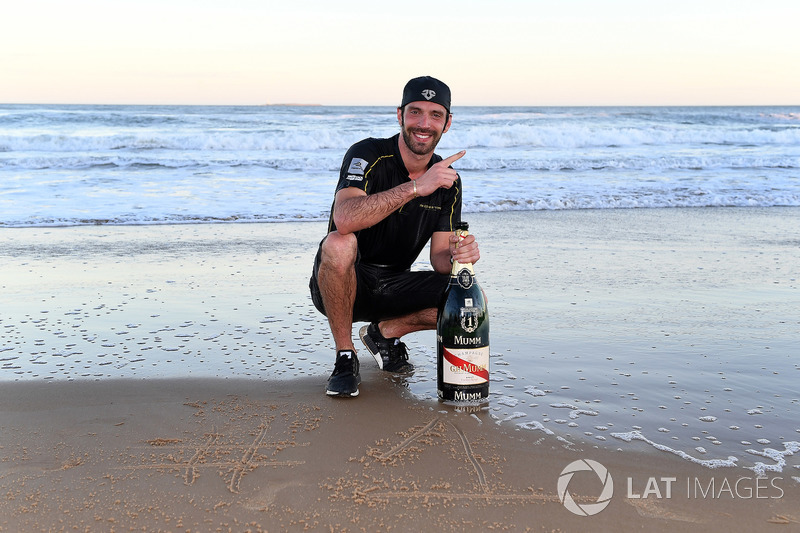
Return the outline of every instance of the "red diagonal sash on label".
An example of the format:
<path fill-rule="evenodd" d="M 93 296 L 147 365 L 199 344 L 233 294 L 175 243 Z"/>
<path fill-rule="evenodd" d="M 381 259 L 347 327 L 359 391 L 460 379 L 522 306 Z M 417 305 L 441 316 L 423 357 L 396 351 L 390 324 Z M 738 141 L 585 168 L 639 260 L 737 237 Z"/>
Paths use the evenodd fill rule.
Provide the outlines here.
<path fill-rule="evenodd" d="M 480 369 L 475 365 L 456 356 L 445 348 L 443 350 L 443 356 L 446 361 L 464 371 L 488 381 L 489 379 L 489 374 L 488 369 Z"/>

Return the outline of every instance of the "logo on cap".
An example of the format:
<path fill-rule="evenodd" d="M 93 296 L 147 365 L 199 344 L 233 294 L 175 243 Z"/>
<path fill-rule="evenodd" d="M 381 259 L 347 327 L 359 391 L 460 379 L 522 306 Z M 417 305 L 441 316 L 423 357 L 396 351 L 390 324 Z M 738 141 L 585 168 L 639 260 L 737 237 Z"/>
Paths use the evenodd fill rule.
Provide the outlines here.
<path fill-rule="evenodd" d="M 428 100 L 430 100 L 436 96 L 436 92 L 430 89 L 426 89 L 421 92 L 421 94 Z"/>

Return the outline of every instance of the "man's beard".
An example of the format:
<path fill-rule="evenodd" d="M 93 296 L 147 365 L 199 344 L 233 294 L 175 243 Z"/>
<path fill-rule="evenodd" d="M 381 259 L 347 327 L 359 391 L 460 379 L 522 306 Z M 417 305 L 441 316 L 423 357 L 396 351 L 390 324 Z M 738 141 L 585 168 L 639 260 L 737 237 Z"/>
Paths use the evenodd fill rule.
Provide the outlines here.
<path fill-rule="evenodd" d="M 416 128 L 412 129 L 406 128 L 404 120 L 401 121 L 402 130 L 402 135 L 406 145 L 412 153 L 422 156 L 428 155 L 432 153 L 440 140 L 443 133 L 432 129 L 424 129 Z M 420 143 L 414 139 L 412 132 L 415 132 L 430 135 L 432 140 L 428 143 Z"/>

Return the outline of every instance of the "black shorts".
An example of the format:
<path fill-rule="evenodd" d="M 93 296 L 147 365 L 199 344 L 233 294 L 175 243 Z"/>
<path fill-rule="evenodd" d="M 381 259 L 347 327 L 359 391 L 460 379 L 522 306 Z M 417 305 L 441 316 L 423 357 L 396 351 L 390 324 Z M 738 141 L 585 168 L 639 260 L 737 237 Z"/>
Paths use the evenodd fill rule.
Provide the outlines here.
<path fill-rule="evenodd" d="M 357 261 L 355 265 L 357 284 L 357 290 L 353 313 L 353 322 L 376 322 L 405 315 L 426 309 L 437 308 L 449 282 L 449 274 L 441 274 L 434 271 L 394 271 L 374 265 L 363 264 Z M 309 286 L 313 303 L 322 314 L 326 315 L 317 281 L 317 276 L 320 260 L 320 251 L 318 250 Z"/>

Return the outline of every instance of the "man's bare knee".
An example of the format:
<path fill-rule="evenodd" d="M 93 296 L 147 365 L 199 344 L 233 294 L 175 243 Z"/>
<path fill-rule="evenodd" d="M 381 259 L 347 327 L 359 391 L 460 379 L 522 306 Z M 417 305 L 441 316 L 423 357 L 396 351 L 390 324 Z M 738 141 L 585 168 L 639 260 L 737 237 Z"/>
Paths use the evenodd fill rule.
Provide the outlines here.
<path fill-rule="evenodd" d="M 353 233 L 343 235 L 336 231 L 332 231 L 322 243 L 322 248 L 321 265 L 341 271 L 351 268 L 355 263 L 357 255 L 357 239 Z"/>

